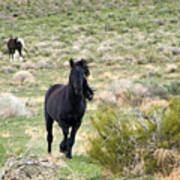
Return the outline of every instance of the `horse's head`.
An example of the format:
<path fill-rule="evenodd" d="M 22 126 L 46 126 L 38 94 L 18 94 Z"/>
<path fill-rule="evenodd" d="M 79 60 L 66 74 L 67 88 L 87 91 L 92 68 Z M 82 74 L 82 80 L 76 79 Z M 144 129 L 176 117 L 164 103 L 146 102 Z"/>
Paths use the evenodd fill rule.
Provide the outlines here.
<path fill-rule="evenodd" d="M 17 43 L 18 39 L 18 37 L 16 37 L 15 39 L 14 37 L 14 42 Z"/>
<path fill-rule="evenodd" d="M 89 68 L 87 64 L 87 60 L 83 59 L 80 60 L 76 62 L 75 61 L 75 65 L 79 66 L 80 67 L 84 70 L 84 73 L 86 77 L 90 75 L 90 73 Z"/>
<path fill-rule="evenodd" d="M 72 88 L 75 94 L 76 95 L 78 96 L 82 96 L 83 94 L 83 86 L 84 76 L 85 74 L 83 69 L 77 65 L 76 64 L 71 58 L 69 62 L 70 62 L 71 71 L 69 79 L 70 85 Z"/>

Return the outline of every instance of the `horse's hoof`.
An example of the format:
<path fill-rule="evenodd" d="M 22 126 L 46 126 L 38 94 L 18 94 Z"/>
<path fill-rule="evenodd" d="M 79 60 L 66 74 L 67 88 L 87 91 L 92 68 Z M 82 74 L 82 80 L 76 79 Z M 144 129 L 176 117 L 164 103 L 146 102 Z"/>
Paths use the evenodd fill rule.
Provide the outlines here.
<path fill-rule="evenodd" d="M 60 148 L 60 152 L 62 153 L 66 153 L 66 150 Z"/>
<path fill-rule="evenodd" d="M 72 156 L 67 156 L 65 157 L 69 160 L 72 160 Z"/>
<path fill-rule="evenodd" d="M 66 148 L 65 148 L 61 146 L 60 147 L 60 152 L 62 153 L 66 153 Z"/>
<path fill-rule="evenodd" d="M 48 150 L 48 154 L 51 154 L 51 151 Z"/>

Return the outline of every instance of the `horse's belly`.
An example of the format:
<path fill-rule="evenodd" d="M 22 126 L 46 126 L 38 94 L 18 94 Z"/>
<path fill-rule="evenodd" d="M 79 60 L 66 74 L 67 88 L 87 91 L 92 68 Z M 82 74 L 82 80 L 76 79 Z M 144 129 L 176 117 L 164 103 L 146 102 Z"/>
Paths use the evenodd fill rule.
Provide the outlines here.
<path fill-rule="evenodd" d="M 77 123 L 79 123 L 79 120 L 80 122 L 84 114 L 84 111 L 83 113 L 77 116 L 76 114 L 72 114 L 70 113 L 65 116 L 60 116 L 60 120 L 64 121 L 68 126 L 72 126 L 76 124 Z"/>
<path fill-rule="evenodd" d="M 60 114 L 60 118 L 59 119 L 60 121 L 64 121 L 68 126 L 72 126 L 76 124 L 77 123 L 79 123 L 79 120 L 80 122 L 85 112 L 85 109 L 77 110 L 76 109 L 76 112 L 74 108 L 72 111 L 67 112 L 63 114 Z"/>

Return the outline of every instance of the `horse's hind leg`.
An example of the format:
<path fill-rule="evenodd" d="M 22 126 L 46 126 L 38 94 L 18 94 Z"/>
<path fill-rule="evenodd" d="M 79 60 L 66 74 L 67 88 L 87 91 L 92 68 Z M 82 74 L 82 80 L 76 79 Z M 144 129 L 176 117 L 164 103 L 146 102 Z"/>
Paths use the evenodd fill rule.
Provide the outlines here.
<path fill-rule="evenodd" d="M 48 148 L 48 153 L 51 153 L 51 146 L 53 139 L 52 131 L 53 127 L 53 123 L 54 121 L 47 113 L 46 111 L 45 115 L 46 123 L 47 136 Z"/>
<path fill-rule="evenodd" d="M 12 62 L 14 58 L 14 56 L 15 50 L 12 48 L 10 48 L 9 51 L 9 61 Z"/>

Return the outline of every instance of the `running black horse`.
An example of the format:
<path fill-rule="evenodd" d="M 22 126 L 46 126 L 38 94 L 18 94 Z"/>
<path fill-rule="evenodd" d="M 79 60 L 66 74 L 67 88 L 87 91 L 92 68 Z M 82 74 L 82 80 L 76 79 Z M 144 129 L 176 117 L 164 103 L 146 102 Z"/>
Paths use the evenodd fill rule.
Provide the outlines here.
<path fill-rule="evenodd" d="M 89 86 L 86 79 L 86 73 L 85 68 L 81 65 L 84 63 L 74 62 L 71 58 L 70 62 L 71 72 L 70 71 L 69 81 L 67 85 L 60 84 L 56 84 L 50 87 L 47 92 L 45 98 L 45 114 L 47 134 L 48 148 L 48 153 L 51 153 L 51 146 L 53 139 L 52 129 L 54 120 L 56 120 L 62 129 L 64 137 L 63 141 L 60 144 L 60 151 L 66 153 L 66 157 L 72 159 L 72 147 L 75 141 L 76 133 L 80 126 L 82 121 L 82 118 L 85 112 L 86 108 L 86 99 L 88 98 L 87 94 L 89 94 L 91 88 Z M 70 132 L 70 137 L 68 137 L 69 133 L 69 128 L 72 127 L 71 134 Z"/>

